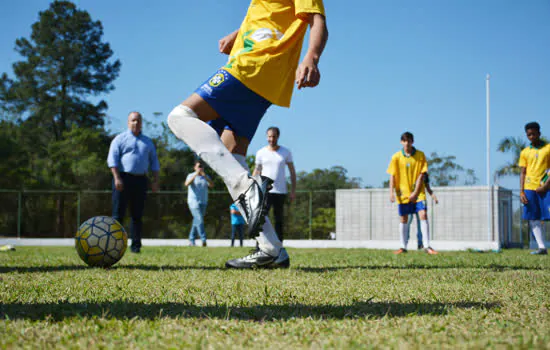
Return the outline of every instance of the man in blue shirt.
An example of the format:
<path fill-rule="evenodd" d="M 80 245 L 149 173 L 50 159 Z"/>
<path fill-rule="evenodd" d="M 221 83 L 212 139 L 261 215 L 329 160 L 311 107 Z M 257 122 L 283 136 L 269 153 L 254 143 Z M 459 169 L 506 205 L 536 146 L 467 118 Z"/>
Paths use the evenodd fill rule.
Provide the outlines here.
<path fill-rule="evenodd" d="M 204 224 L 204 217 L 206 210 L 208 199 L 208 188 L 213 186 L 212 180 L 205 174 L 203 166 L 200 161 L 196 161 L 194 167 L 194 172 L 189 174 L 186 179 L 184 184 L 188 189 L 188 205 L 193 217 L 192 227 L 189 235 L 190 245 L 195 246 L 195 241 L 196 233 L 198 233 L 202 242 L 203 247 L 207 246 L 206 239 L 206 234 Z"/>
<path fill-rule="evenodd" d="M 131 251 L 139 254 L 141 246 L 142 219 L 148 184 L 147 176 L 150 169 L 153 173 L 152 191 L 156 193 L 159 189 L 159 173 L 160 167 L 155 147 L 151 139 L 142 134 L 142 115 L 138 112 L 131 112 L 128 116 L 128 130 L 116 136 L 111 143 L 107 161 L 113 175 L 112 212 L 113 218 L 122 223 L 128 203 L 130 204 L 131 220 Z"/>

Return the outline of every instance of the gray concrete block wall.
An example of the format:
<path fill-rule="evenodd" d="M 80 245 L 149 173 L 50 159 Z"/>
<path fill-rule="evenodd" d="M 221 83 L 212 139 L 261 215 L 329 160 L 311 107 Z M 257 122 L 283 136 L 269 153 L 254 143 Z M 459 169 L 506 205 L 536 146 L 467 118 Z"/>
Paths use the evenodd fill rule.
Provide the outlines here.
<path fill-rule="evenodd" d="M 475 187 L 447 187 L 433 188 L 439 200 L 437 206 L 428 196 L 428 217 L 433 240 L 444 241 L 489 241 L 488 216 L 488 189 L 485 185 Z M 336 190 L 336 240 L 399 240 L 398 228 L 399 222 L 397 211 L 397 203 L 389 202 L 389 189 L 354 189 L 350 190 Z M 499 210 L 500 199 L 511 200 L 511 191 L 497 187 L 493 187 L 493 229 L 490 240 L 497 241 L 502 222 L 506 223 L 510 220 L 498 220 L 502 215 L 511 215 L 511 204 L 508 211 Z M 416 236 L 416 218 L 411 225 L 411 239 Z"/>

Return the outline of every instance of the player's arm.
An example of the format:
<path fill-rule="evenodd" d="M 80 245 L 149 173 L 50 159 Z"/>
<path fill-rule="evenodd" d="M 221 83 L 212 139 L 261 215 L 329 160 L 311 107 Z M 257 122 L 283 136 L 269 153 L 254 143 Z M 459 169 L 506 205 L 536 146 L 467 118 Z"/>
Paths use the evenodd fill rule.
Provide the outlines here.
<path fill-rule="evenodd" d="M 292 202 L 295 198 L 296 184 L 296 175 L 295 168 L 293 162 L 288 162 L 290 163 L 287 163 L 290 175 L 291 183 L 291 190 L 290 199 Z"/>
<path fill-rule="evenodd" d="M 520 199 L 523 204 L 527 204 L 528 202 L 526 195 L 525 197 L 524 187 L 526 175 L 526 167 L 520 167 L 521 171 L 520 172 Z"/>
<path fill-rule="evenodd" d="M 413 192 L 409 197 L 410 202 L 415 202 L 420 192 L 421 186 L 424 180 L 424 173 L 421 173 L 418 177 L 415 184 L 415 188 Z"/>
<path fill-rule="evenodd" d="M 389 185 L 390 193 L 390 202 L 395 202 L 395 177 L 394 175 L 390 175 Z"/>
<path fill-rule="evenodd" d="M 548 191 L 550 188 L 549 170 L 547 169 L 545 172 L 545 173 L 541 182 L 541 186 L 538 187 L 536 191 L 539 193 L 543 193 Z"/>
<path fill-rule="evenodd" d="M 438 199 L 437 197 L 431 188 L 429 182 L 425 182 L 425 186 L 426 190 L 428 193 L 432 198 L 437 205 L 438 203 Z"/>
<path fill-rule="evenodd" d="M 305 87 L 314 87 L 318 85 L 320 80 L 320 73 L 318 69 L 318 63 L 328 39 L 328 29 L 326 25 L 326 21 L 323 15 L 316 13 L 308 13 L 301 17 L 304 20 L 310 24 L 310 32 L 308 49 L 304 58 L 297 69 L 295 78 L 298 89 Z"/>
<path fill-rule="evenodd" d="M 193 176 L 188 176 L 188 177 L 185 182 L 184 184 L 186 187 L 190 185 L 195 179 L 198 174 L 198 172 L 195 172 L 191 175 Z"/>
<path fill-rule="evenodd" d="M 219 49 L 220 53 L 223 53 L 229 55 L 233 47 L 235 41 L 237 37 L 239 30 L 240 29 L 238 29 L 233 32 L 220 39 L 218 45 L 219 43 Z"/>
<path fill-rule="evenodd" d="M 260 164 L 256 164 L 256 165 L 253 172 L 253 176 L 260 175 L 261 175 L 262 169 L 262 165 Z"/>

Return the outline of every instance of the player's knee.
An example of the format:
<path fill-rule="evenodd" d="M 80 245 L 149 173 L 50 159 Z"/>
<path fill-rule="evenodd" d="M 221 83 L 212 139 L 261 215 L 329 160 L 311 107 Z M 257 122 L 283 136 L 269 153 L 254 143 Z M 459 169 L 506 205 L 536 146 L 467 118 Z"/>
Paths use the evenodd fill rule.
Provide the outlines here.
<path fill-rule="evenodd" d="M 169 114 L 167 118 L 167 122 L 170 128 L 172 129 L 177 126 L 178 121 L 185 120 L 182 118 L 187 118 L 198 119 L 198 115 L 190 108 L 186 106 L 180 104 L 180 105 L 176 106 Z"/>

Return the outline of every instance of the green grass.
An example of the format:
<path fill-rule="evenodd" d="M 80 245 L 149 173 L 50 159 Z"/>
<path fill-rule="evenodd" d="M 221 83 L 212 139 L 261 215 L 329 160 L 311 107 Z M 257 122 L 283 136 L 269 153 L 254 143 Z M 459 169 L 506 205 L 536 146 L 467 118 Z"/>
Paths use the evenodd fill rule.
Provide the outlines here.
<path fill-rule="evenodd" d="M 225 260 L 245 254 L 248 250 L 237 248 L 145 247 L 140 255 L 128 253 L 119 264 L 108 270 L 85 267 L 73 248 L 18 247 L 16 251 L 0 253 L 0 348 L 190 348 L 367 348 L 376 347 L 499 348 L 550 348 L 550 256 L 529 256 L 527 251 L 515 250 L 498 254 L 455 252 L 431 256 L 417 252 L 395 256 L 391 252 L 359 249 L 289 249 L 292 264 L 289 270 L 236 271 L 223 269 Z"/>

